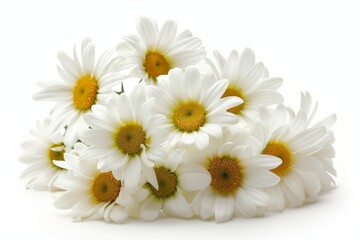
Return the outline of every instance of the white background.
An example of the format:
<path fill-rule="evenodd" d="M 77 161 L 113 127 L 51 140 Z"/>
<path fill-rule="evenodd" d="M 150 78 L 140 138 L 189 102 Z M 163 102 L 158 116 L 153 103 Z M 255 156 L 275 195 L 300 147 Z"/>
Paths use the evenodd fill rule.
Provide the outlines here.
<path fill-rule="evenodd" d="M 122 2 L 118 1 L 77 1 L 73 0 L 51 1 L 7 1 L 1 0 L 0 5 L 0 113 L 0 135 L 1 139 L 0 166 L 0 239 L 21 239 L 25 238 L 48 239 L 183 239 L 193 237 L 204 239 L 307 239 L 342 238 L 348 234 L 350 239 L 359 239 L 358 225 L 360 213 L 360 161 L 358 151 L 360 146 L 359 135 L 359 100 L 360 39 L 359 35 L 360 8 L 355 1 L 309 0 L 296 1 L 286 0 L 282 1 L 198 0 L 189 1 L 151 0 Z M 18 178 L 24 168 L 17 159 L 21 151 L 19 146 L 25 134 L 35 121 L 46 116 L 52 104 L 32 101 L 32 95 L 38 90 L 35 83 L 39 80 L 58 79 L 56 68 L 57 62 L 56 53 L 61 49 L 71 53 L 73 44 L 81 41 L 83 37 L 92 37 L 99 51 L 116 45 L 124 34 L 135 33 L 134 20 L 140 16 L 150 16 L 157 19 L 160 24 L 169 18 L 177 21 L 180 29 L 190 28 L 194 35 L 202 39 L 209 52 L 216 48 L 227 54 L 233 49 L 253 48 L 258 60 L 263 61 L 270 71 L 271 76 L 281 76 L 285 80 L 281 90 L 286 99 L 286 103 L 297 108 L 299 103 L 299 91 L 309 90 L 320 103 L 319 118 L 335 112 L 339 118 L 335 127 L 337 156 L 334 163 L 338 171 L 337 188 L 321 196 L 318 202 L 298 209 L 290 209 L 281 214 L 270 214 L 263 218 L 248 219 L 238 218 L 224 224 L 217 224 L 212 221 L 166 219 L 153 222 L 132 221 L 123 225 L 109 224 L 102 222 L 73 223 L 69 217 L 52 206 L 53 194 L 28 191 L 24 189 L 25 182 Z"/>

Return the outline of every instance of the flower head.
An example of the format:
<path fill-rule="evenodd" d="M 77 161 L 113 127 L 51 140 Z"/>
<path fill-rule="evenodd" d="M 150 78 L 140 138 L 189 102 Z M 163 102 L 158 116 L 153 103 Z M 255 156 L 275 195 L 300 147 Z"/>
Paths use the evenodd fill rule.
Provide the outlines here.
<path fill-rule="evenodd" d="M 285 206 L 295 207 L 303 205 L 307 201 L 315 201 L 321 189 L 329 188 L 334 182 L 331 176 L 336 174 L 332 165 L 333 151 L 332 147 L 333 139 L 333 134 L 329 129 L 336 119 L 334 114 L 321 121 L 313 125 L 310 124 L 317 108 L 311 108 L 311 97 L 307 92 L 302 95 L 301 107 L 297 114 L 293 115 L 293 111 L 289 110 L 280 104 L 275 110 L 261 109 L 260 116 L 263 122 L 255 127 L 253 137 L 249 138 L 253 151 L 260 153 L 270 155 L 278 158 L 283 162 L 277 167 L 271 171 L 279 176 L 281 180 L 278 185 L 265 189 L 271 198 L 271 203 L 269 207 L 272 210 L 282 210 Z"/>
<path fill-rule="evenodd" d="M 53 108 L 51 115 L 51 124 L 50 128 L 52 133 L 56 132 L 60 128 L 66 127 L 65 143 L 72 146 L 77 140 L 82 131 L 88 128 L 87 124 L 83 121 L 83 115 L 91 110 L 92 107 L 97 104 L 104 104 L 112 91 L 112 88 L 123 80 L 124 76 L 118 72 L 120 65 L 121 59 L 113 56 L 114 51 L 110 50 L 103 53 L 97 61 L 95 61 L 95 47 L 90 39 L 84 39 L 81 48 L 81 57 L 79 60 L 75 46 L 73 59 L 63 52 L 59 52 L 58 57 L 61 64 L 58 68 L 59 74 L 63 80 L 62 82 L 40 83 L 38 85 L 44 89 L 34 95 L 34 99 L 41 100 L 55 101 L 56 105 Z"/>
<path fill-rule="evenodd" d="M 65 154 L 65 158 L 69 171 L 73 172 L 72 176 L 57 182 L 57 186 L 65 190 L 65 191 L 54 203 L 55 207 L 65 210 L 71 208 L 73 217 L 75 221 L 94 219 L 103 219 L 108 222 L 123 222 L 128 216 L 128 210 L 132 208 L 136 201 L 129 202 L 130 192 L 124 187 L 122 182 L 113 177 L 112 172 L 100 172 L 97 168 L 97 161 L 94 159 L 83 159 L 79 162 L 79 157 L 86 153 L 88 149 L 83 143 L 78 143 L 74 145 L 76 150 L 71 153 Z"/>
<path fill-rule="evenodd" d="M 184 163 L 184 152 L 178 149 L 168 153 L 166 158 L 158 161 L 154 167 L 155 172 L 159 187 L 155 189 L 150 183 L 145 183 L 141 190 L 147 195 L 141 205 L 141 217 L 145 220 L 154 220 L 162 213 L 167 216 L 190 218 L 193 214 L 189 204 L 186 198 L 186 193 L 201 190 L 210 184 L 210 177 L 207 171 L 200 167 L 194 164 Z"/>
<path fill-rule="evenodd" d="M 194 152 L 193 161 L 201 163 L 203 168 L 207 170 L 211 177 L 211 181 L 208 187 L 198 192 L 195 197 L 192 203 L 192 208 L 195 214 L 199 215 L 203 219 L 207 219 L 214 216 L 217 222 L 221 222 L 229 220 L 234 214 L 249 217 L 258 215 L 262 213 L 262 209 L 267 206 L 269 199 L 262 189 L 265 187 L 273 186 L 279 182 L 279 177 L 274 174 L 270 170 L 278 166 L 282 161 L 274 157 L 258 154 L 253 154 L 251 150 L 248 146 L 237 143 L 236 139 L 247 137 L 237 133 L 232 136 L 228 136 L 222 141 L 212 139 L 207 151 L 199 152 Z"/>
<path fill-rule="evenodd" d="M 159 78 L 159 85 L 151 88 L 151 95 L 155 97 L 155 111 L 166 118 L 166 124 L 169 135 L 168 145 L 173 146 L 181 144 L 189 145 L 194 144 L 197 148 L 202 149 L 206 148 L 209 143 L 209 135 L 218 138 L 222 137 L 222 128 L 234 124 L 238 121 L 235 115 L 225 110 L 237 105 L 243 101 L 237 97 L 221 98 L 228 85 L 228 80 L 215 81 L 213 74 L 201 76 L 199 70 L 194 67 L 188 67 L 185 71 L 178 69 L 171 70 L 168 77 Z"/>
<path fill-rule="evenodd" d="M 125 42 L 119 44 L 117 49 L 120 55 L 127 59 L 129 67 L 132 69 L 132 76 L 139 77 L 149 83 L 156 83 L 159 76 L 168 74 L 169 71 L 175 67 L 184 69 L 188 66 L 196 64 L 202 60 L 205 55 L 204 49 L 201 45 L 201 41 L 197 38 L 193 37 L 189 30 L 177 34 L 177 24 L 173 21 L 167 21 L 159 31 L 157 23 L 151 19 L 142 17 L 137 22 L 137 29 L 139 36 L 132 35 L 124 37 Z"/>
<path fill-rule="evenodd" d="M 255 63 L 255 56 L 252 50 L 247 48 L 243 52 L 240 56 L 236 50 L 232 51 L 227 60 L 217 51 L 213 52 L 216 60 L 216 65 L 210 59 L 206 59 L 208 63 L 217 77 L 217 79 L 229 79 L 229 84 L 222 97 L 234 96 L 239 97 L 243 100 L 243 102 L 233 107 L 228 109 L 228 111 L 240 116 L 241 119 L 253 121 L 257 119 L 257 115 L 259 107 L 283 103 L 283 98 L 281 94 L 276 91 L 282 85 L 282 78 L 269 78 L 269 74 L 262 62 Z"/>
<path fill-rule="evenodd" d="M 19 159 L 21 162 L 27 164 L 28 168 L 22 173 L 22 177 L 26 177 L 29 178 L 27 188 L 38 190 L 50 190 L 48 191 L 60 190 L 54 184 L 58 179 L 66 178 L 68 174 L 61 164 L 64 160 L 64 153 L 69 151 L 69 148 L 64 145 L 63 138 L 63 134 L 60 130 L 54 135 L 50 133 L 50 119 L 48 117 L 43 121 L 37 121 L 36 128 L 30 131 L 31 137 L 29 140 L 23 142 L 22 145 L 24 152 Z"/>
<path fill-rule="evenodd" d="M 99 159 L 98 167 L 104 172 L 111 170 L 115 178 L 123 180 L 125 185 L 130 189 L 135 189 L 139 183 L 141 174 L 145 175 L 147 180 L 157 188 L 157 184 L 153 167 L 156 160 L 162 157 L 161 145 L 164 139 L 162 131 L 164 119 L 161 115 L 154 114 L 152 111 L 154 100 L 146 98 L 146 87 L 144 83 L 139 83 L 130 94 L 124 93 L 120 95 L 115 95 L 107 102 L 106 106 L 97 106 L 93 108 L 93 111 L 85 116 L 85 121 L 91 128 L 86 131 L 80 139 L 91 147 L 85 156 L 87 157 Z"/>

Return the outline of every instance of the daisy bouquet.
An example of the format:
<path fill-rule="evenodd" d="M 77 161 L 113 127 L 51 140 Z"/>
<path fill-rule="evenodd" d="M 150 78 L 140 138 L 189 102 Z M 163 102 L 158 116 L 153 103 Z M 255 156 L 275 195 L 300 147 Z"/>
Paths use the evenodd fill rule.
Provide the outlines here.
<path fill-rule="evenodd" d="M 218 222 L 228 221 L 235 216 L 250 217 L 265 215 L 269 211 L 281 211 L 288 207 L 297 207 L 316 200 L 321 192 L 333 187 L 336 174 L 333 164 L 335 153 L 333 146 L 334 138 L 331 128 L 337 119 L 334 113 L 320 121 L 314 121 L 317 108 L 308 92 L 302 92 L 300 109 L 295 110 L 283 104 L 283 96 L 277 91 L 282 83 L 282 78 L 270 77 L 264 64 L 255 60 L 254 52 L 247 48 L 240 53 L 234 50 L 226 57 L 216 50 L 213 57 L 207 57 L 202 42 L 187 30 L 178 33 L 176 23 L 168 20 L 160 28 L 153 19 L 139 18 L 136 25 L 138 34 L 125 36 L 115 49 L 110 49 L 95 57 L 95 46 L 90 39 L 83 40 L 81 46 L 74 46 L 73 56 L 60 52 L 58 70 L 61 80 L 38 83 L 42 89 L 34 95 L 34 99 L 56 102 L 47 119 L 37 122 L 35 129 L 31 130 L 29 139 L 21 143 L 24 151 L 19 160 L 28 165 L 22 176 L 28 178 L 27 189 L 56 191 L 55 207 L 71 211 L 74 220 L 104 219 L 105 221 L 122 222 L 129 218 L 138 218 L 149 221 L 162 217 L 214 219 Z M 132 83 L 124 90 L 124 82 Z"/>

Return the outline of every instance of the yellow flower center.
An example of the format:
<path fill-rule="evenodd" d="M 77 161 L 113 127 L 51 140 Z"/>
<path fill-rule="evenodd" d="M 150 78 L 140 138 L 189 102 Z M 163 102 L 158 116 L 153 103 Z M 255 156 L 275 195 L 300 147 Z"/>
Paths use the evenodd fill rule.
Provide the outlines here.
<path fill-rule="evenodd" d="M 97 202 L 102 202 L 115 201 L 118 196 L 120 192 L 121 186 L 121 182 L 114 178 L 114 177 L 111 172 L 108 172 L 104 173 L 100 173 L 95 179 L 93 183 L 92 190 L 92 194 Z"/>
<path fill-rule="evenodd" d="M 51 145 L 49 149 L 48 150 L 48 157 L 50 161 L 53 166 L 59 168 L 59 167 L 54 164 L 53 161 L 55 160 L 60 161 L 64 161 L 64 159 L 65 147 L 63 143 L 58 143 L 60 144 L 55 144 Z M 58 149 L 60 150 L 57 150 Z"/>
<path fill-rule="evenodd" d="M 224 93 L 222 97 L 222 98 L 230 96 L 233 96 L 240 97 L 244 102 L 238 105 L 227 110 L 227 111 L 238 115 L 239 114 L 245 109 L 245 105 L 246 101 L 244 96 L 241 90 L 233 87 L 229 86 Z"/>
<path fill-rule="evenodd" d="M 97 96 L 97 92 L 99 87 L 98 82 L 95 78 L 88 75 L 84 75 L 84 76 L 78 79 L 73 89 L 73 103 L 76 109 L 80 110 L 81 111 L 86 111 L 90 109 L 92 105 L 96 103 Z"/>
<path fill-rule="evenodd" d="M 294 163 L 293 155 L 292 154 L 288 147 L 284 144 L 280 142 L 274 142 L 270 141 L 262 152 L 262 154 L 265 154 L 275 156 L 281 159 L 283 161 L 282 162 L 277 168 L 270 170 L 274 173 L 281 177 L 287 175 L 291 170 Z"/>
<path fill-rule="evenodd" d="M 178 183 L 176 175 L 168 169 L 164 167 L 160 167 L 154 169 L 156 176 L 158 182 L 159 188 L 158 190 L 153 187 L 153 186 L 149 184 L 150 188 L 152 192 L 156 197 L 164 199 L 169 197 L 173 195 L 176 192 L 177 188 L 177 183 Z"/>
<path fill-rule="evenodd" d="M 145 145 L 147 142 L 146 138 L 146 134 L 141 126 L 136 123 L 132 123 L 121 126 L 115 135 L 115 144 L 118 149 L 123 152 L 123 153 L 132 155 L 141 153 L 141 144 Z"/>
<path fill-rule="evenodd" d="M 209 165 L 208 170 L 211 176 L 211 182 L 210 184 L 214 190 L 221 194 L 225 195 L 234 193 L 236 190 L 242 186 L 244 179 L 244 173 L 243 168 L 238 160 L 227 156 L 223 157 L 216 156 L 210 160 L 210 164 Z"/>
<path fill-rule="evenodd" d="M 180 130 L 186 132 L 198 131 L 201 126 L 203 126 L 206 120 L 206 114 L 205 110 L 203 106 L 195 102 L 189 102 L 181 104 L 175 109 L 173 119 L 175 126 Z"/>
<path fill-rule="evenodd" d="M 169 61 L 165 58 L 165 56 L 159 53 L 155 52 L 149 52 L 146 56 L 145 58 L 144 65 L 145 70 L 151 78 L 152 78 L 155 82 L 157 77 L 161 75 L 168 74 L 169 70 L 171 69 Z"/>

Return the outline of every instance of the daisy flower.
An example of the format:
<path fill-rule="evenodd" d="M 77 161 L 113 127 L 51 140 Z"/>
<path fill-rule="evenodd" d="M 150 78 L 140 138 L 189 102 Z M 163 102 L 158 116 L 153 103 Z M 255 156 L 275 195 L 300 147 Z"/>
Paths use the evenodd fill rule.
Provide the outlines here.
<path fill-rule="evenodd" d="M 22 163 L 28 164 L 28 168 L 20 176 L 30 178 L 26 186 L 27 188 L 37 190 L 47 190 L 51 191 L 60 190 L 54 186 L 55 181 L 62 178 L 66 178 L 68 174 L 66 170 L 62 168 L 60 164 L 64 159 L 64 153 L 68 151 L 63 142 L 63 134 L 59 131 L 54 135 L 50 133 L 50 119 L 48 118 L 42 122 L 37 120 L 36 128 L 30 131 L 31 138 L 28 140 L 23 142 L 22 145 L 24 152 L 19 159 Z"/>
<path fill-rule="evenodd" d="M 123 179 L 125 185 L 130 189 L 135 189 L 139 183 L 141 173 L 156 189 L 157 185 L 155 174 L 153 169 L 154 161 L 162 158 L 161 144 L 166 139 L 163 135 L 162 130 L 164 119 L 161 115 L 151 113 L 154 102 L 153 99 L 147 99 L 146 94 L 146 87 L 144 83 L 139 83 L 129 94 L 123 93 L 112 97 L 108 102 L 106 107 L 100 106 L 94 106 L 93 111 L 85 116 L 85 121 L 92 128 L 85 132 L 81 139 L 85 143 L 91 146 L 90 147 L 84 158 L 98 158 L 99 162 L 98 167 L 104 172 L 111 171 L 116 179 Z"/>
<path fill-rule="evenodd" d="M 154 169 L 159 186 L 158 190 L 150 184 L 146 182 L 141 190 L 146 193 L 146 197 L 141 206 L 141 218 L 148 221 L 154 220 L 162 213 L 168 216 L 187 218 L 193 217 L 193 214 L 189 204 L 184 196 L 187 192 L 191 192 L 200 190 L 208 186 L 210 182 L 210 176 L 207 171 L 199 166 L 192 164 L 183 164 L 184 152 L 178 149 L 179 150 L 172 151 L 166 159 L 166 160 L 159 161 L 155 164 Z"/>
<path fill-rule="evenodd" d="M 279 105 L 275 110 L 261 109 L 260 114 L 263 123 L 256 126 L 254 130 L 253 136 L 248 139 L 250 145 L 255 152 L 271 155 L 280 159 L 283 163 L 271 171 L 279 176 L 281 180 L 277 185 L 265 189 L 271 199 L 269 209 L 279 211 L 283 210 L 286 206 L 293 207 L 297 207 L 302 205 L 307 201 L 315 201 L 321 188 L 327 188 L 334 184 L 331 174 L 335 175 L 337 173 L 333 169 L 331 160 L 334 156 L 334 152 L 331 146 L 333 140 L 333 136 L 329 129 L 335 120 L 335 115 L 332 115 L 312 126 L 309 125 L 315 111 L 308 111 L 309 95 L 302 94 L 302 102 L 300 110 L 295 116 L 287 109 L 283 105 Z"/>
<path fill-rule="evenodd" d="M 72 216 L 75 221 L 78 221 L 94 219 L 103 219 L 108 222 L 123 222 L 128 216 L 128 212 L 132 207 L 132 202 L 128 201 L 130 194 L 124 186 L 122 182 L 113 177 L 112 172 L 100 172 L 97 168 L 96 160 L 92 159 L 83 159 L 79 162 L 79 156 L 82 156 L 87 150 L 87 146 L 81 143 L 76 143 L 74 152 L 65 154 L 66 163 L 69 168 L 69 171 L 73 172 L 72 176 L 65 180 L 57 182 L 57 186 L 65 190 L 63 194 L 55 200 L 54 205 L 59 209 L 65 210 L 70 209 L 72 210 Z"/>
<path fill-rule="evenodd" d="M 243 52 L 240 57 L 237 51 L 232 51 L 227 60 L 217 51 L 214 52 L 214 56 L 216 61 L 216 65 L 208 58 L 205 59 L 212 69 L 218 79 L 229 79 L 229 84 L 222 97 L 233 96 L 239 97 L 244 100 L 242 103 L 228 109 L 228 111 L 237 115 L 246 120 L 254 120 L 257 116 L 258 110 L 260 106 L 266 106 L 274 104 L 279 104 L 283 102 L 283 96 L 276 90 L 282 85 L 282 78 L 269 78 L 269 74 L 262 62 L 255 63 L 255 55 L 251 49 L 247 48 Z"/>
<path fill-rule="evenodd" d="M 52 111 L 51 118 L 52 120 L 50 128 L 53 133 L 58 129 L 67 126 L 65 137 L 65 144 L 72 145 L 77 141 L 80 132 L 88 128 L 83 119 L 83 115 L 91 110 L 92 106 L 99 103 L 104 104 L 110 92 L 112 92 L 112 87 L 121 81 L 123 76 L 116 72 L 119 65 L 120 58 L 113 58 L 113 50 L 109 50 L 103 53 L 95 63 L 95 47 L 90 39 L 84 39 L 82 43 L 80 61 L 77 54 L 75 46 L 73 59 L 63 52 L 59 52 L 58 57 L 61 64 L 58 68 L 59 74 L 63 80 L 62 82 L 43 82 L 38 85 L 44 89 L 34 95 L 34 99 L 41 100 L 55 101 L 56 103 Z"/>
<path fill-rule="evenodd" d="M 205 55 L 205 51 L 200 40 L 192 36 L 191 32 L 187 30 L 177 35 L 177 24 L 173 21 L 167 21 L 159 31 L 157 23 L 151 19 L 142 17 L 138 20 L 136 25 L 139 36 L 133 35 L 124 37 L 124 42 L 119 44 L 117 49 L 120 55 L 127 59 L 128 63 L 132 70 L 132 76 L 139 77 L 149 83 L 156 83 L 158 76 L 167 74 L 172 69 L 176 67 L 184 69 L 188 66 L 199 63 Z"/>
<path fill-rule="evenodd" d="M 236 132 L 230 139 L 226 137 L 221 141 L 212 139 L 209 146 L 206 151 L 196 152 L 195 151 L 193 161 L 201 163 L 204 169 L 208 171 L 211 177 L 211 182 L 207 187 L 196 194 L 191 205 L 194 213 L 198 215 L 203 219 L 207 219 L 214 216 L 217 222 L 223 222 L 231 219 L 234 214 L 249 217 L 260 215 L 262 214 L 269 201 L 268 197 L 263 190 L 264 187 L 268 187 L 277 184 L 280 180 L 278 176 L 270 171 L 282 162 L 275 157 L 258 154 L 254 156 L 248 146 L 236 143 L 231 139 L 240 139 L 246 137 Z"/>
<path fill-rule="evenodd" d="M 224 80 L 216 81 L 213 74 L 209 74 L 202 76 L 197 68 L 193 67 L 188 67 L 185 71 L 178 69 L 174 69 L 170 71 L 168 76 L 159 78 L 158 86 L 152 86 L 150 94 L 155 97 L 155 110 L 166 118 L 166 123 L 168 134 L 168 143 L 171 147 L 177 144 L 195 145 L 198 149 L 203 149 L 207 147 L 209 142 L 209 135 L 219 138 L 222 136 L 222 128 L 237 123 L 238 119 L 235 115 L 226 111 L 226 110 L 243 102 L 239 97 L 233 97 L 221 98 L 225 91 L 228 85 L 228 81 Z"/>

